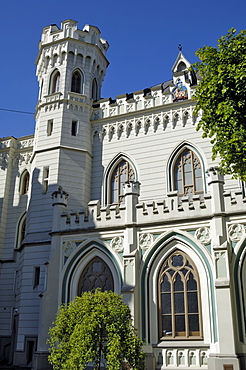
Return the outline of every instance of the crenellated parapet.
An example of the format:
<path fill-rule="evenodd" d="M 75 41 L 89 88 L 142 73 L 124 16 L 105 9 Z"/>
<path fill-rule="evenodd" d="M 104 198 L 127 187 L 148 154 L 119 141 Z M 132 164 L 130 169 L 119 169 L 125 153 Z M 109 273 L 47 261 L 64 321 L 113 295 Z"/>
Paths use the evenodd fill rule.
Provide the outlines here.
<path fill-rule="evenodd" d="M 134 205 L 127 200 L 126 204 L 101 206 L 99 201 L 91 201 L 86 208 L 80 210 L 74 211 L 63 212 L 61 216 L 62 220 L 61 225 L 61 230 L 66 230 L 106 228 L 124 228 L 126 224 L 134 223 L 138 225 L 159 224 L 181 222 L 190 222 L 205 219 L 209 219 L 214 217 L 213 204 L 218 202 L 218 199 L 213 198 L 210 194 L 205 194 L 203 197 L 195 196 L 191 199 L 187 197 L 179 197 L 176 190 L 167 194 L 167 198 L 160 200 L 156 200 L 144 202 L 139 202 Z M 246 199 L 241 190 L 234 192 L 224 192 L 222 196 L 225 207 L 220 213 L 226 213 L 228 217 L 240 214 L 245 213 L 246 203 Z M 136 195 L 134 194 L 128 194 L 127 199 Z M 132 212 L 129 212 L 128 207 L 131 207 Z"/>

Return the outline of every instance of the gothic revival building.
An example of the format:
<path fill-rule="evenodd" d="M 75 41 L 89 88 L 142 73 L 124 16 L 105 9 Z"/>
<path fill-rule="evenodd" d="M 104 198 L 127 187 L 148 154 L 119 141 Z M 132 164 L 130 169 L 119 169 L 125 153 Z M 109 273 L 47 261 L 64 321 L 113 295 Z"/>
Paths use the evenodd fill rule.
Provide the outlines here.
<path fill-rule="evenodd" d="M 191 99 L 197 84 L 196 76 L 189 71 L 190 64 L 180 51 L 173 66 L 170 80 L 147 89 L 117 96 L 115 100 L 100 98 L 100 91 L 108 63 L 106 55 L 109 43 L 100 37 L 99 28 L 87 25 L 80 31 L 75 20 L 62 21 L 60 30 L 55 24 L 44 28 L 36 62 L 39 85 L 39 97 L 36 109 L 36 134 L 17 139 L 9 137 L 0 140 L 0 282 L 1 296 L 0 319 L 0 353 L 2 362 L 28 366 L 34 369 L 49 369 L 47 358 L 47 334 L 60 304 L 68 302 L 85 291 L 99 287 L 119 293 L 129 305 L 140 335 L 145 341 L 147 370 L 182 369 L 237 370 L 246 368 L 246 307 L 245 303 L 246 287 L 246 210 L 243 184 L 220 173 L 216 162 L 211 161 L 211 145 L 195 129 L 199 117 L 193 114 L 195 103 Z"/>

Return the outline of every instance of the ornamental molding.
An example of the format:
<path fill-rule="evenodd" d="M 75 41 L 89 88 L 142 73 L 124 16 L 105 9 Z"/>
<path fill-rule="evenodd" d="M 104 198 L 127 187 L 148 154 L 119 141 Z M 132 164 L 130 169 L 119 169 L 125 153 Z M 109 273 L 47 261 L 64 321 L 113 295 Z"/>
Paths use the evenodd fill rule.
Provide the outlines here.
<path fill-rule="evenodd" d="M 229 226 L 228 231 L 229 239 L 233 242 L 238 242 L 245 234 L 245 229 L 244 225 L 240 224 L 233 224 Z"/>
<path fill-rule="evenodd" d="M 195 238 L 201 243 L 205 245 L 210 243 L 211 242 L 211 238 L 210 229 L 207 227 L 202 227 L 198 229 L 197 229 L 195 233 Z"/>
<path fill-rule="evenodd" d="M 63 253 L 64 257 L 68 257 L 67 258 L 74 252 L 77 247 L 76 243 L 72 241 L 65 241 L 67 242 L 63 242 Z"/>
<path fill-rule="evenodd" d="M 115 237 L 111 240 L 110 244 L 111 248 L 116 252 L 120 253 L 123 252 L 124 248 L 123 244 L 124 242 L 124 241 L 123 237 Z"/>
<path fill-rule="evenodd" d="M 152 131 L 152 132 L 156 133 L 160 130 L 166 131 L 167 127 L 169 126 L 174 129 L 178 126 L 185 127 L 188 123 L 194 125 L 198 117 L 193 116 L 193 112 L 194 108 L 191 106 L 188 107 L 175 109 L 176 110 L 170 110 L 166 112 L 162 112 L 145 115 L 137 117 L 130 117 L 122 120 L 118 120 L 118 116 L 116 120 L 109 123 L 100 123 L 99 125 L 98 134 L 101 141 L 103 141 L 106 137 L 109 141 L 113 139 L 112 131 L 118 135 L 115 135 L 115 139 L 118 139 L 124 135 L 127 139 L 133 133 L 136 137 L 141 133 L 145 135 Z M 104 103 L 101 108 L 93 112 L 92 117 L 92 122 L 98 119 L 105 118 L 108 107 Z M 115 107 L 112 107 L 110 115 L 115 115 Z"/>
<path fill-rule="evenodd" d="M 142 250 L 146 250 L 152 245 L 154 241 L 154 237 L 153 234 L 147 233 L 142 233 L 144 234 L 140 234 L 139 239 L 139 245 Z"/>
<path fill-rule="evenodd" d="M 0 153 L 0 167 L 3 171 L 4 170 L 7 168 L 10 161 L 10 155 L 7 153 Z"/>

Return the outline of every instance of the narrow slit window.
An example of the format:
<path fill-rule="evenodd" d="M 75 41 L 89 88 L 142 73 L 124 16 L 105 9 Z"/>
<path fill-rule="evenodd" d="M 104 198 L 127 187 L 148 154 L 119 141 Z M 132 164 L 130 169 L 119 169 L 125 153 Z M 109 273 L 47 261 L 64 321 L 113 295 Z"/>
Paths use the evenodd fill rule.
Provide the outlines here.
<path fill-rule="evenodd" d="M 34 268 L 34 273 L 33 284 L 33 288 L 37 287 L 39 285 L 40 281 L 40 266 L 38 266 Z"/>
<path fill-rule="evenodd" d="M 78 121 L 72 121 L 71 131 L 71 135 L 73 136 L 77 136 L 78 126 Z"/>
<path fill-rule="evenodd" d="M 45 167 L 44 169 L 43 178 L 43 192 L 44 194 L 47 193 L 48 189 L 49 179 L 49 167 Z"/>
<path fill-rule="evenodd" d="M 53 119 L 49 119 L 51 120 L 48 120 L 47 127 L 47 136 L 51 136 L 53 132 Z"/>

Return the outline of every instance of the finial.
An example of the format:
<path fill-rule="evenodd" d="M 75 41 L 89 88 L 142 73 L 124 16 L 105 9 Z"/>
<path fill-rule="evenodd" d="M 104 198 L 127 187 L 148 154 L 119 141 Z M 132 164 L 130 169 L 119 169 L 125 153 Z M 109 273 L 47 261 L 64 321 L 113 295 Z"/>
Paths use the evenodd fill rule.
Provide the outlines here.
<path fill-rule="evenodd" d="M 182 51 L 182 45 L 180 43 L 178 46 L 178 50 L 181 51 Z"/>

